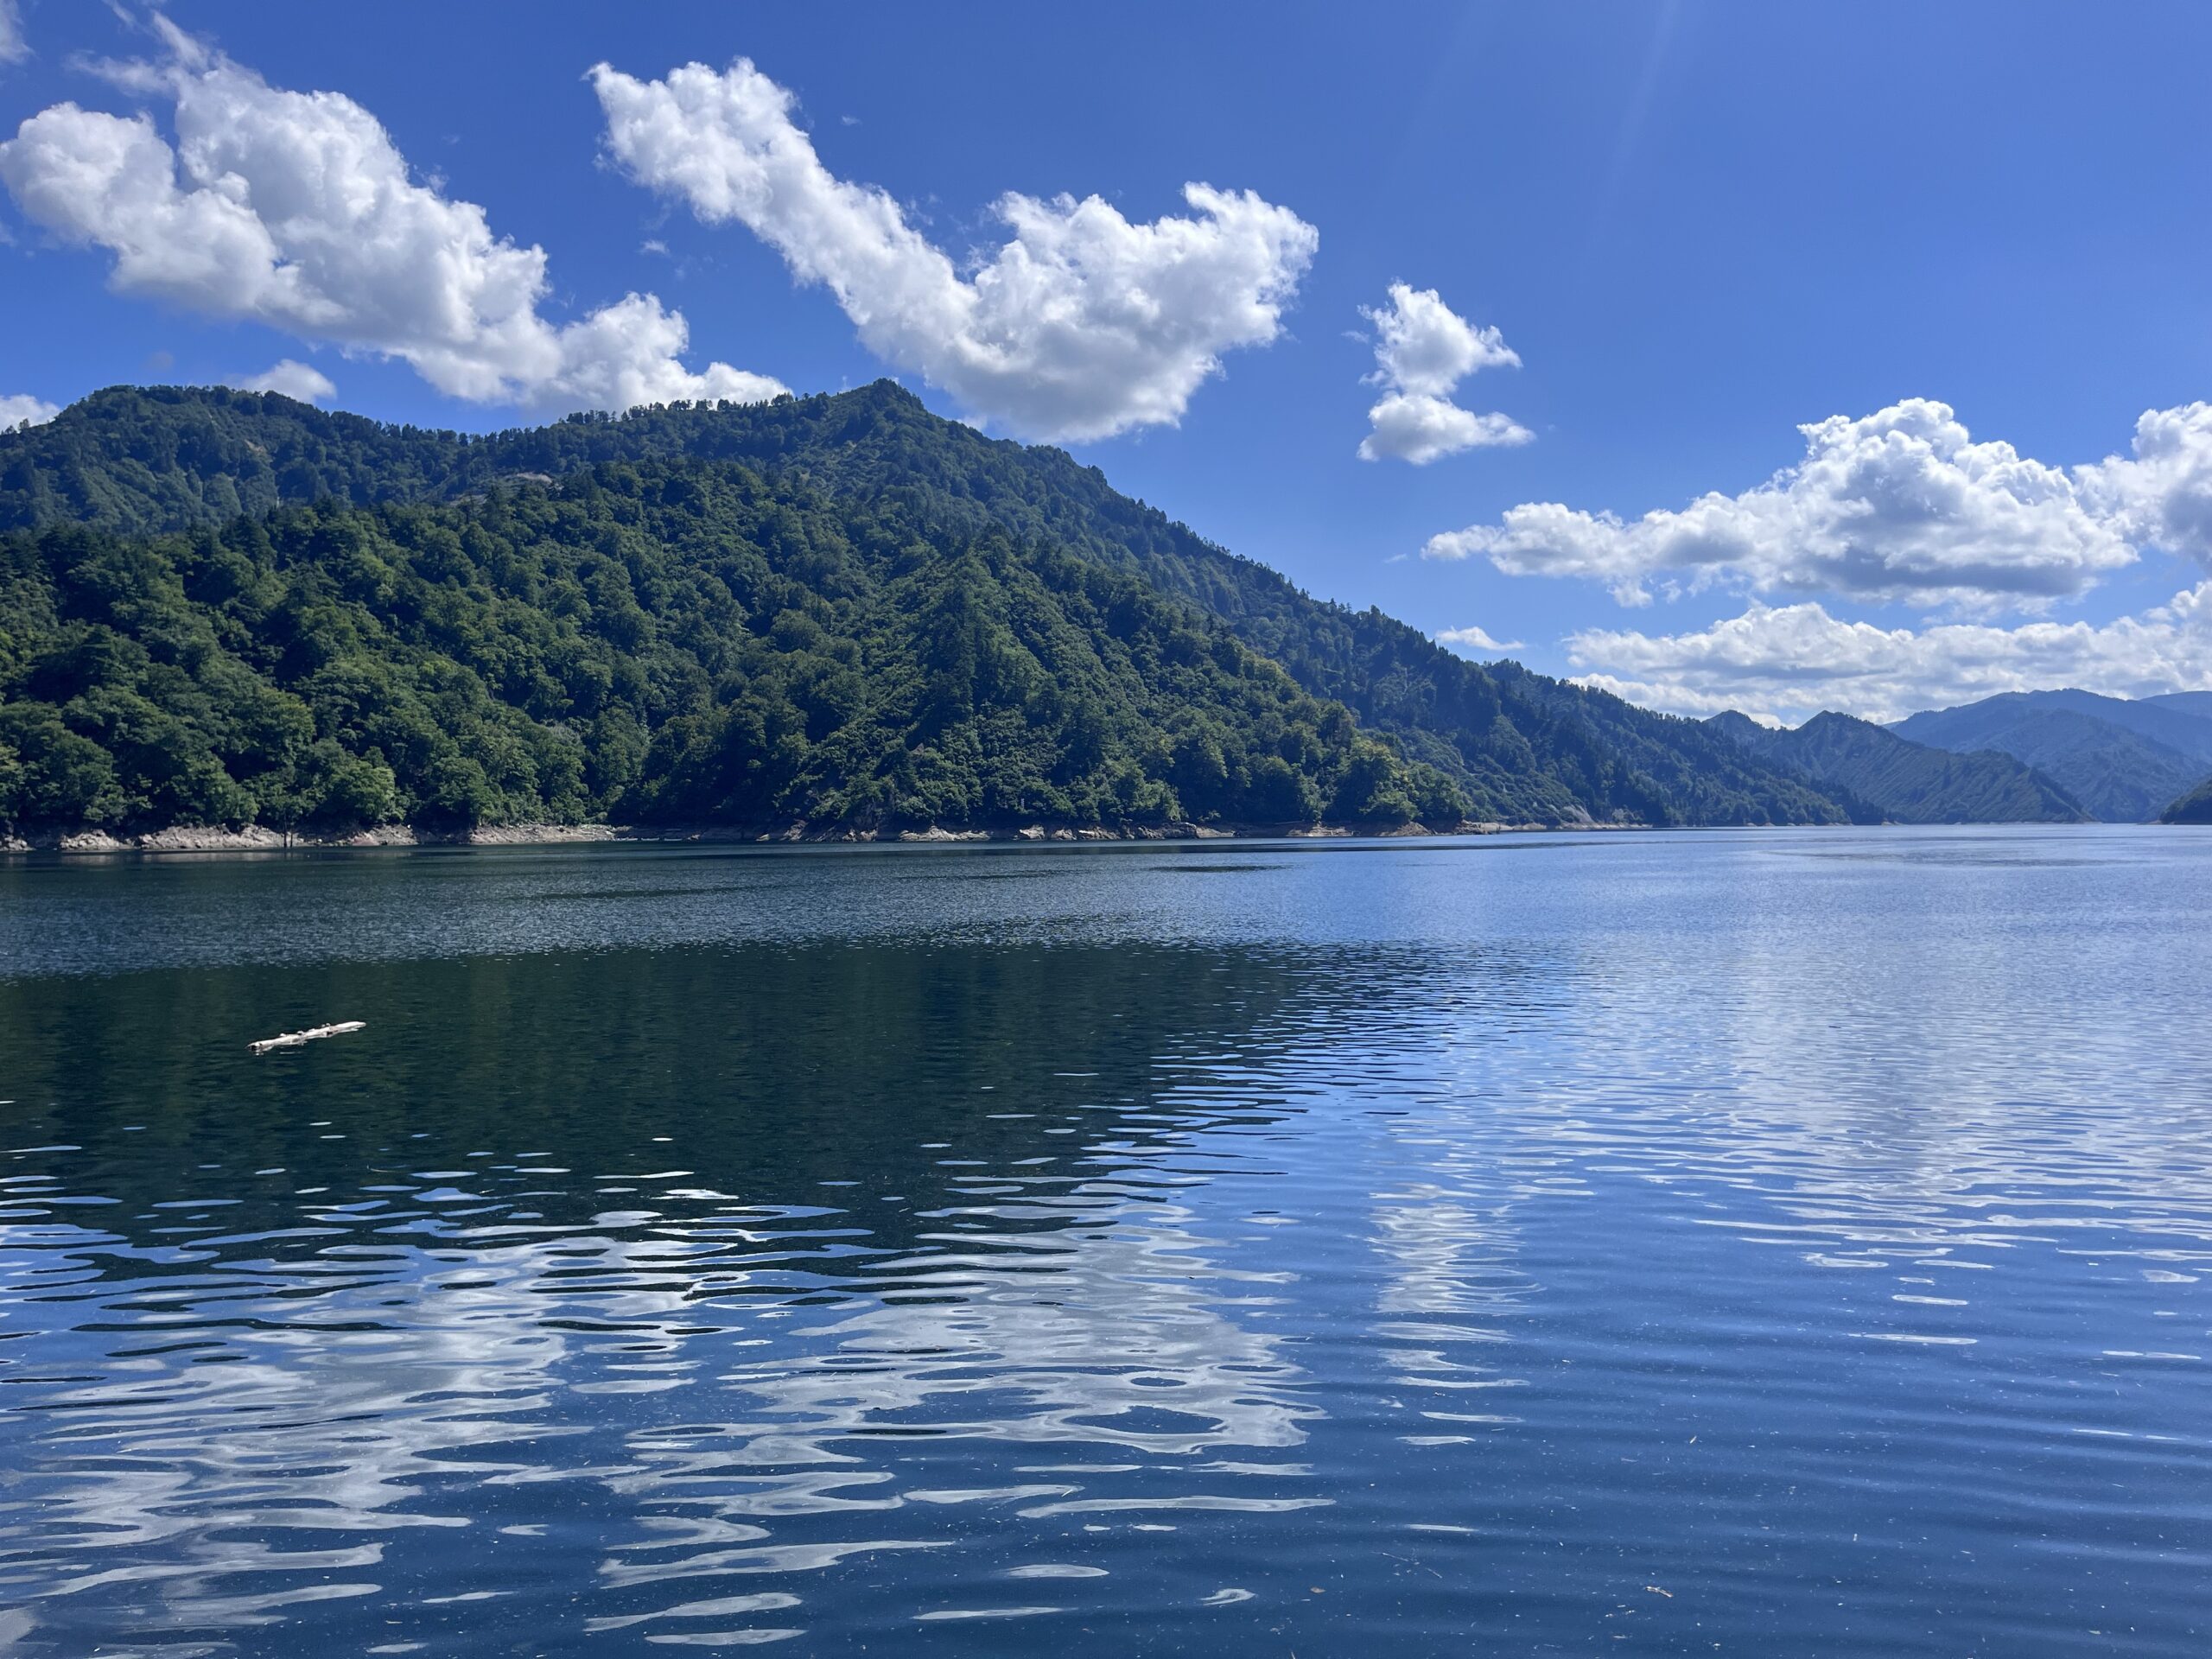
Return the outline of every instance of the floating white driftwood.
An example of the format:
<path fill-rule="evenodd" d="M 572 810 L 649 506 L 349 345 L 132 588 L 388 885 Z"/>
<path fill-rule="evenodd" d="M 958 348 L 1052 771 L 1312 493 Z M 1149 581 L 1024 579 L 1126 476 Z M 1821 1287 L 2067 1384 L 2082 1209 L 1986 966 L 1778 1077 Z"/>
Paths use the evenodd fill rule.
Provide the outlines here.
<path fill-rule="evenodd" d="M 278 1048 L 302 1045 L 310 1041 L 365 1029 L 365 1021 L 350 1020 L 330 1024 L 253 1041 L 249 1046 L 257 1055 Z"/>

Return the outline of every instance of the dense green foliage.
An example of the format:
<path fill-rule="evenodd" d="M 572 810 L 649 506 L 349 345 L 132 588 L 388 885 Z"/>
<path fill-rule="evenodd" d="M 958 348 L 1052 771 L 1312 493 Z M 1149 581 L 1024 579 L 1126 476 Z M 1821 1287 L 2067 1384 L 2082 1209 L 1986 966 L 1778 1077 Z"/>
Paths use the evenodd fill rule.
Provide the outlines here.
<path fill-rule="evenodd" d="M 399 428 L 314 410 L 276 396 L 207 390 L 115 388 L 84 400 L 45 426 L 0 438 L 0 525 L 88 521 L 136 532 L 181 528 L 329 494 L 354 504 L 447 499 L 523 474 L 554 478 L 611 461 L 741 460 L 779 485 L 859 505 L 934 545 L 998 537 L 1059 549 L 1210 612 L 1317 696 L 1346 704 L 1363 725 L 1454 779 L 1479 817 L 1510 821 L 1701 823 L 1842 821 L 1843 810 L 1798 775 L 1773 769 L 1704 728 L 1505 665 L 1468 663 L 1391 618 L 1314 601 L 1276 573 L 1207 543 L 1057 450 L 995 441 L 934 416 L 893 384 L 883 381 L 852 392 L 753 406 L 670 406 L 476 438 Z"/>
<path fill-rule="evenodd" d="M 1855 821 L 1867 823 L 2076 823 L 2089 817 L 2063 789 L 2023 762 L 1994 751 L 1957 754 L 1914 743 L 1872 723 L 1835 713 L 1821 713 L 1794 730 L 1775 730 L 1758 725 L 1739 713 L 1714 716 L 1707 725 L 1773 763 L 1793 768 L 1851 808 Z"/>
<path fill-rule="evenodd" d="M 149 539 L 65 525 L 0 537 L 0 824 L 143 830 L 176 823 L 335 829 L 401 817 L 432 829 L 506 820 L 587 818 L 859 828 L 1163 822 L 1459 821 L 1466 802 L 1446 777 L 1360 734 L 1345 709 L 1314 698 L 1214 621 L 1123 574 L 999 533 L 923 541 L 899 522 L 725 461 L 604 465 L 439 505 L 310 506 Z"/>
<path fill-rule="evenodd" d="M 435 499 L 450 493 L 477 441 L 450 433 L 391 427 L 353 415 L 323 411 L 283 397 L 213 388 L 116 388 L 87 396 L 48 423 L 0 435 L 0 531 L 67 523 L 136 535 L 187 528 L 329 497 L 356 505 Z"/>
<path fill-rule="evenodd" d="M 2161 822 L 2177 824 L 2212 824 L 2212 778 L 2208 778 L 2192 791 L 2171 804 L 2161 816 Z"/>
<path fill-rule="evenodd" d="M 2052 778 L 2099 820 L 2146 822 L 2198 780 L 2212 765 L 2212 721 L 2195 712 L 2187 695 L 2133 702 L 2074 690 L 2005 694 L 1954 709 L 1916 714 L 1892 729 L 1913 741 L 1953 751 L 1995 750 L 2014 756 Z"/>

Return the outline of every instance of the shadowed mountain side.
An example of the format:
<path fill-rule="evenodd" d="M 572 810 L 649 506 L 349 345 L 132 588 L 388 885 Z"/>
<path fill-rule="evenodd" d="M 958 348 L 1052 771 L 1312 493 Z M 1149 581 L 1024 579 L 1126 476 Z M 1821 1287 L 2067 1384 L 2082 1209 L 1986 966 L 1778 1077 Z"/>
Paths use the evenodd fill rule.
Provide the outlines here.
<path fill-rule="evenodd" d="M 2190 792 L 2170 804 L 2160 818 L 2163 823 L 2179 824 L 2212 824 L 2212 778 L 2208 778 Z"/>
<path fill-rule="evenodd" d="M 2188 702 L 2161 699 L 2138 702 L 2069 690 L 2005 694 L 1949 709 L 1918 713 L 1889 729 L 1912 741 L 1955 752 L 1991 749 L 2012 755 L 2050 776 L 2099 819 L 2117 822 L 2146 822 L 2196 783 L 2212 766 L 2212 720 L 2196 715 Z"/>
<path fill-rule="evenodd" d="M 329 495 L 359 505 L 447 499 L 519 478 L 553 480 L 598 462 L 741 459 L 779 486 L 849 504 L 934 546 L 1007 535 L 1122 572 L 1210 613 L 1313 695 L 1344 703 L 1366 728 L 1394 736 L 1408 758 L 1440 767 L 1465 792 L 1472 816 L 1506 822 L 1694 823 L 1841 821 L 1839 805 L 1690 721 L 1662 715 L 1504 664 L 1487 667 L 1461 659 L 1390 617 L 1315 601 L 1271 569 L 1208 543 L 1055 449 L 996 441 L 930 414 L 918 400 L 887 380 L 847 393 L 747 406 L 669 406 L 477 438 L 397 427 L 317 410 L 280 397 L 209 390 L 114 388 L 86 399 L 44 426 L 0 437 L 0 525 L 83 521 L 140 532 L 207 523 Z"/>
<path fill-rule="evenodd" d="M 1732 711 L 1712 718 L 1707 725 L 1773 763 L 1793 767 L 1823 789 L 1851 803 L 1859 821 L 1916 823 L 2087 822 L 2090 817 L 2063 788 L 2011 756 L 1986 752 L 1957 755 L 1909 741 L 1872 723 L 1835 713 L 1822 713 L 1794 730 L 1773 730 Z"/>

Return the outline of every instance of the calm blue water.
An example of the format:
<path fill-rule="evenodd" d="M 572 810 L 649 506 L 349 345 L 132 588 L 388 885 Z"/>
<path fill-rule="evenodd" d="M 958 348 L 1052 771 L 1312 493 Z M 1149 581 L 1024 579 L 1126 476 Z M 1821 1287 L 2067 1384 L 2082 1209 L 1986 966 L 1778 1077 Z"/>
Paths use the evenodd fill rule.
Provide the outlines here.
<path fill-rule="evenodd" d="M 0 1651 L 11 1655 L 616 1654 L 785 1641 L 804 1652 L 1924 1655 L 2202 1654 L 2212 1624 L 2212 833 L 2095 829 L 1741 832 L 1307 846 L 801 850 L 599 849 L 6 863 L 0 895 Z M 255 1059 L 249 1039 L 340 1018 L 365 1032 Z"/>

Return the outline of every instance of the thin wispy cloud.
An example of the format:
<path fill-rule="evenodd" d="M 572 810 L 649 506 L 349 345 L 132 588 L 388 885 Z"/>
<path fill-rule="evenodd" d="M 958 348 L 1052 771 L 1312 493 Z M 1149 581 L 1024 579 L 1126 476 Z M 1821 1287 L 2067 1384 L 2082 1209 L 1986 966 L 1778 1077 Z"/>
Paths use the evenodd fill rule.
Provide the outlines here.
<path fill-rule="evenodd" d="M 1497 640 L 1478 626 L 1468 626 L 1440 631 L 1432 637 L 1437 643 L 1470 656 L 1496 656 L 1523 648 L 1523 642 L 1516 640 Z"/>

